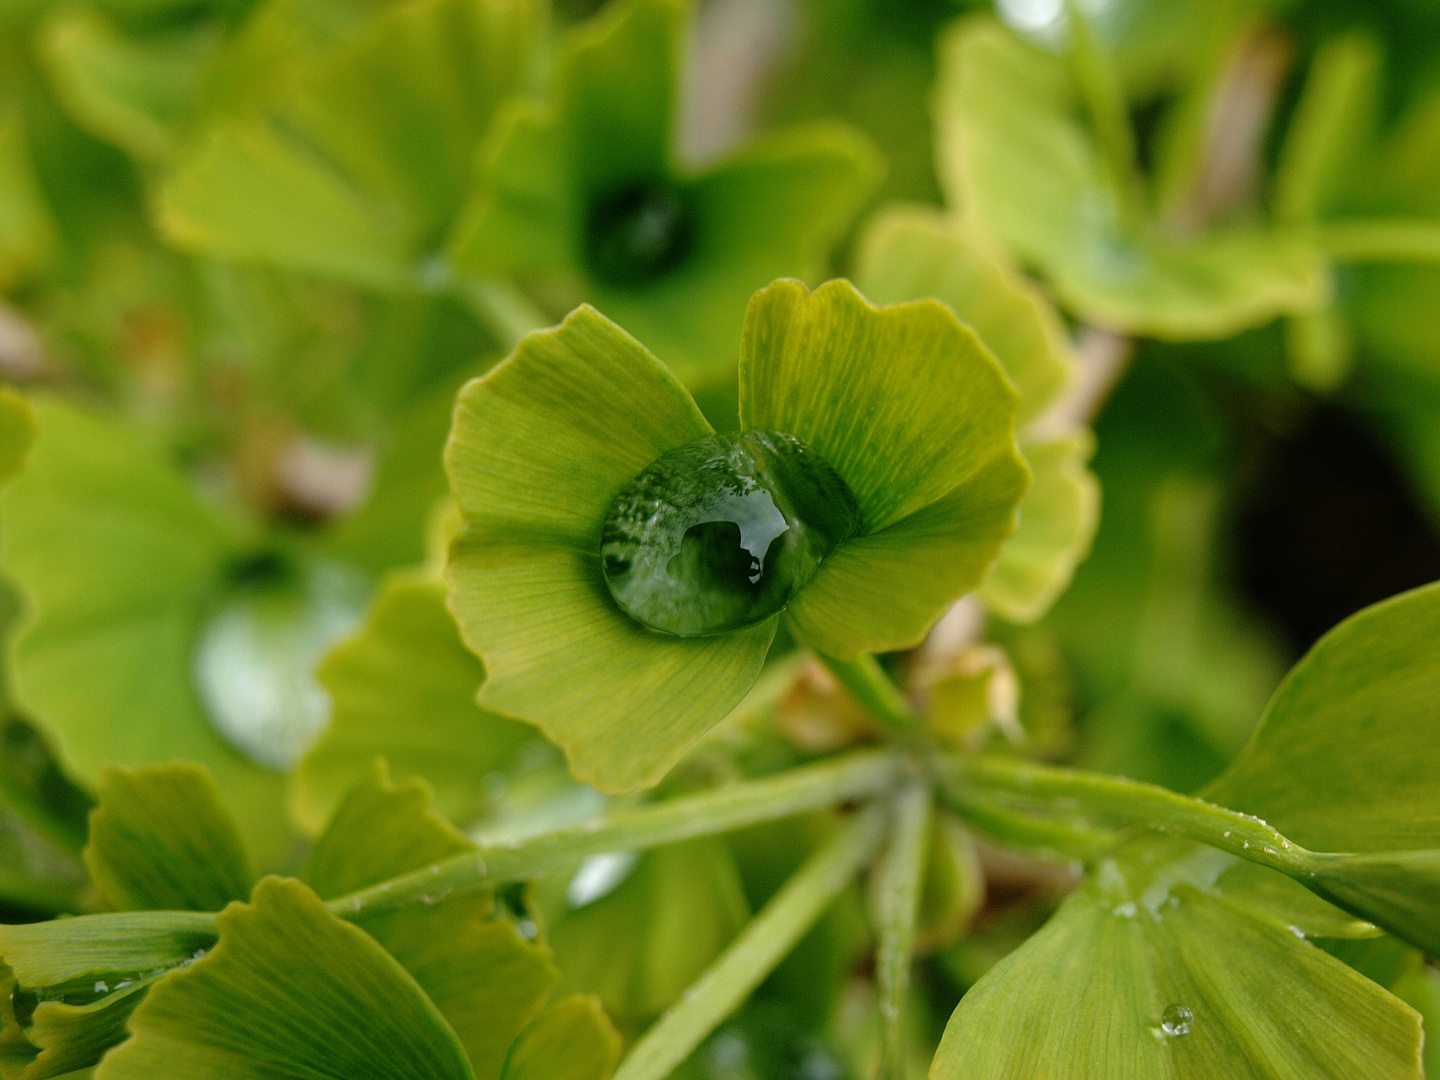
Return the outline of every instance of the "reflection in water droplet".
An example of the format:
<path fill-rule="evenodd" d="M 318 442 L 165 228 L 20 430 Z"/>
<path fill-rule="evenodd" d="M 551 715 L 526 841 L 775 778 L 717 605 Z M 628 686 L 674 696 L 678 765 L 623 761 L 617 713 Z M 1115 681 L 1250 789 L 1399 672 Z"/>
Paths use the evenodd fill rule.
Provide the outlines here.
<path fill-rule="evenodd" d="M 620 491 L 605 522 L 601 550 L 604 576 L 612 594 L 624 612 L 652 629 L 680 637 L 729 632 L 758 623 L 781 610 L 817 570 L 822 560 L 839 544 L 861 531 L 858 503 L 840 475 L 797 439 L 778 432 L 753 431 L 740 434 L 715 435 L 666 453 Z"/>
<path fill-rule="evenodd" d="M 678 266 L 691 248 L 693 237 L 693 218 L 680 192 L 667 183 L 643 181 L 627 185 L 595 200 L 591 207 L 586 227 L 586 252 L 590 270 L 599 281 L 611 286 L 637 286 L 649 283 Z"/>
<path fill-rule="evenodd" d="M 1161 1030 L 1166 1036 L 1177 1037 L 1186 1035 L 1190 1032 L 1194 1017 L 1192 1010 L 1183 1005 L 1171 1004 L 1164 1010 L 1161 1020 Z"/>
<path fill-rule="evenodd" d="M 349 570 L 321 563 L 303 574 L 268 572 L 258 578 L 249 572 L 236 575 L 237 590 L 202 629 L 193 663 L 197 688 L 210 719 L 223 737 L 257 763 L 279 770 L 291 768 L 320 734 L 329 719 L 329 701 L 314 675 L 314 668 L 328 648 L 356 626 L 364 607 L 365 583 Z"/>

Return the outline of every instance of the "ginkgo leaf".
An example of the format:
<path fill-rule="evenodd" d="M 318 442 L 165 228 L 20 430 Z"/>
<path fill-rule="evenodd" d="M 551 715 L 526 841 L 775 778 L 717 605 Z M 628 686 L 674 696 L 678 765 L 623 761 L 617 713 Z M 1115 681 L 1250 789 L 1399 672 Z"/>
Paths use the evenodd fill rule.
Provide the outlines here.
<path fill-rule="evenodd" d="M 814 277 L 881 173 L 874 147 L 856 131 L 831 122 L 764 134 L 700 169 L 683 165 L 674 147 L 682 61 L 693 6 L 684 0 L 623 0 L 567 34 L 560 44 L 550 101 L 521 103 L 502 113 L 483 159 L 482 178 L 450 239 L 451 259 L 462 273 L 550 279 L 591 302 L 649 346 L 690 384 L 712 383 L 734 369 L 741 322 L 750 293 L 777 276 Z M 646 204 L 663 224 L 656 235 L 630 232 Z"/>
<path fill-rule="evenodd" d="M 1066 305 L 1086 319 L 1137 334 L 1171 340 L 1221 339 L 1283 314 L 1300 314 L 1326 302 L 1329 284 L 1320 250 L 1301 236 L 1253 227 L 1221 227 L 1184 240 L 1169 238 L 1157 222 L 1125 223 L 1117 191 L 1091 131 L 1076 119 L 1079 91 L 1068 65 L 1008 31 L 991 17 L 977 17 L 961 22 L 941 40 L 941 73 L 935 99 L 939 171 L 948 201 L 968 215 L 986 233 L 1001 239 L 1023 262 L 1037 266 L 1052 283 Z"/>
<path fill-rule="evenodd" d="M 551 1005 L 521 1033 L 511 1048 L 506 1060 L 501 1080 L 608 1080 L 619 1060 L 622 1041 L 597 999 L 582 995 L 572 995 Z"/>
<path fill-rule="evenodd" d="M 165 180 L 157 202 L 161 225 L 172 239 L 190 249 L 310 271 L 378 288 L 413 288 L 468 187 L 475 150 L 498 103 L 525 84 L 540 31 L 542 7 L 531 0 L 430 0 L 380 8 L 363 28 L 348 33 L 345 47 L 310 58 L 263 107 L 219 116 Z"/>
<path fill-rule="evenodd" d="M 97 1071 L 97 1080 L 165 1080 L 169 1078 L 248 1080 L 293 1075 L 340 1080 L 472 1080 L 473 1074 L 460 1043 L 439 1012 L 403 967 L 366 933 L 332 915 L 308 887 L 291 880 L 266 877 L 257 887 L 251 904 L 233 904 L 218 916 L 218 944 L 202 959 L 154 984 L 129 1021 L 130 1039 L 108 1054 Z"/>
<path fill-rule="evenodd" d="M 734 861 L 722 840 L 707 838 L 658 848 L 614 867 L 598 862 L 618 856 L 600 856 L 581 866 L 568 888 L 566 908 L 551 917 L 549 935 L 567 990 L 594 993 L 619 1022 L 637 1026 L 655 1017 L 676 999 L 709 966 L 746 922 L 749 912 Z M 608 869 L 612 890 L 593 899 L 591 893 Z"/>
<path fill-rule="evenodd" d="M 996 360 L 942 303 L 923 301 L 876 309 L 846 281 L 833 281 L 812 292 L 797 282 L 779 281 L 756 294 L 747 313 L 741 356 L 741 427 L 783 431 L 798 437 L 841 475 L 859 503 L 863 533 L 835 549 L 787 610 L 806 643 L 838 658 L 914 646 L 949 604 L 979 583 L 1014 528 L 1015 507 L 1030 478 L 1015 446 L 1014 421 L 1017 397 Z M 954 430 L 952 439 L 936 439 L 936 431 Z"/>
<path fill-rule="evenodd" d="M 15 694 L 32 718 L 53 738 L 61 761 L 80 779 L 94 784 L 103 765 L 188 760 L 207 765 L 251 850 L 262 864 L 279 858 L 288 842 L 280 776 L 251 762 L 224 741 L 201 706 L 194 679 L 194 651 L 202 614 L 242 552 L 242 532 L 208 505 L 185 477 L 137 433 L 72 405 L 46 399 L 35 404 L 40 431 L 27 467 L 0 499 L 5 528 L 0 536 L 0 560 L 27 600 L 27 618 L 11 649 Z"/>
<path fill-rule="evenodd" d="M 1126 1080 L 1226 1077 L 1238 1080 L 1312 1080 L 1364 1076 L 1384 1080 L 1421 1080 L 1419 1015 L 1374 983 L 1279 925 L 1257 919 L 1212 891 L 1214 865 L 1162 859 L 1147 866 L 1144 839 L 1101 863 L 1090 883 L 1069 899 L 1041 930 L 991 970 L 966 994 L 948 1025 L 931 1069 L 932 1080 L 1095 1076 Z"/>
<path fill-rule="evenodd" d="M 775 630 L 776 619 L 724 637 L 668 638 L 654 634 L 619 611 L 603 580 L 599 552 L 604 521 L 619 490 L 664 452 L 711 434 L 711 428 L 673 374 L 629 335 L 589 307 L 581 307 L 558 328 L 529 335 L 509 359 L 462 391 L 445 460 L 467 528 L 452 550 L 448 572 L 452 606 L 464 640 L 482 659 L 487 675 L 478 695 L 481 706 L 536 723 L 565 751 L 576 776 L 606 791 L 628 791 L 656 783 L 685 750 L 738 703 L 757 677 Z"/>
<path fill-rule="evenodd" d="M 1434 643 L 1440 633 L 1440 585 L 1429 585 L 1375 605 L 1344 621 L 1318 642 L 1278 688 L 1252 738 L 1231 767 L 1204 792 L 1207 799 L 1263 817 L 1292 840 L 1318 852 L 1358 853 L 1352 858 L 1322 857 L 1313 868 L 1323 893 L 1424 948 L 1440 948 L 1432 912 L 1440 896 L 1440 812 L 1430 795 L 1440 777 L 1440 749 L 1433 738 L 1433 705 L 1440 686 Z"/>
<path fill-rule="evenodd" d="M 369 770 L 376 756 L 384 756 L 397 778 L 421 777 L 434 789 L 437 809 L 449 821 L 472 822 L 491 801 L 486 792 L 487 779 L 508 764 L 517 750 L 537 738 L 533 730 L 477 706 L 474 699 L 485 675 L 483 665 L 465 646 L 447 606 L 444 582 L 426 574 L 406 571 L 383 580 L 362 630 L 330 653 L 318 673 L 332 700 L 331 724 L 297 770 L 292 791 L 296 814 L 306 829 L 317 833 L 345 791 Z"/>
<path fill-rule="evenodd" d="M 497 916 L 490 889 L 452 895 L 438 887 L 419 904 L 376 915 L 363 915 L 356 921 L 406 968 L 444 1016 L 465 1050 L 477 1080 L 497 1080 L 511 1041 L 540 1009 L 560 978 L 545 947 L 523 937 L 515 921 Z M 430 808 L 430 790 L 418 779 L 392 786 L 383 767 L 373 765 L 371 774 L 357 785 L 343 801 L 312 853 L 306 877 L 326 900 L 374 884 L 473 848 L 470 842 Z"/>
<path fill-rule="evenodd" d="M 1058 397 L 1072 377 L 1074 363 L 1059 315 L 1040 291 L 987 247 L 972 221 L 924 206 L 894 205 L 882 209 L 869 221 L 856 244 L 854 284 L 877 305 L 927 298 L 937 299 L 949 306 L 1000 362 L 1021 397 L 1016 422 L 1021 431 Z"/>
<path fill-rule="evenodd" d="M 215 53 L 218 38 L 212 27 L 203 26 L 131 37 L 121 32 L 96 10 L 77 9 L 60 12 L 45 24 L 40 33 L 40 52 L 53 88 L 77 123 L 90 132 L 145 161 L 161 161 L 176 147 L 179 124 L 194 106 L 203 74 Z"/>
<path fill-rule="evenodd" d="M 1101 496 L 1098 479 L 1087 467 L 1096 442 L 1088 430 L 1048 441 L 1026 441 L 1021 450 L 1032 472 L 1032 483 L 1019 507 L 1019 526 L 1002 550 L 999 558 L 978 591 L 988 609 L 1014 622 L 1031 622 L 1042 616 L 1069 584 L 1076 567 L 1087 556 L 1099 522 Z"/>
<path fill-rule="evenodd" d="M 96 884 L 115 908 L 127 909 L 217 911 L 231 901 L 247 899 L 254 881 L 249 862 L 231 818 L 220 804 L 218 792 L 207 770 L 193 764 L 103 769 L 97 789 L 99 805 L 92 813 L 85 861 Z"/>

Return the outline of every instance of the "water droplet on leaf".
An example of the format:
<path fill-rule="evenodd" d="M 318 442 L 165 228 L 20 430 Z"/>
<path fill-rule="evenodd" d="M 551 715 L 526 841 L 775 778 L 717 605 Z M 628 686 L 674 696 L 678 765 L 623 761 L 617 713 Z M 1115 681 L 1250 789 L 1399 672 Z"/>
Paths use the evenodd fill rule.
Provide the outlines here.
<path fill-rule="evenodd" d="M 664 633 L 685 637 L 722 633 L 753 625 L 782 610 L 836 546 L 861 531 L 858 504 L 845 482 L 828 464 L 794 437 L 776 432 L 755 431 L 712 436 L 666 453 L 621 490 L 604 524 L 601 553 L 605 581 L 621 609 L 642 624 Z"/>
<path fill-rule="evenodd" d="M 357 624 L 364 608 L 364 582 L 346 569 L 322 563 L 302 573 L 266 558 L 246 561 L 232 577 L 237 589 L 202 629 L 195 653 L 194 670 L 198 692 L 213 724 L 225 739 L 257 763 L 283 771 L 293 765 L 321 733 L 329 718 L 329 701 L 314 675 L 314 668 L 325 651 Z"/>
<path fill-rule="evenodd" d="M 1161 1020 L 1161 1030 L 1166 1036 L 1177 1037 L 1186 1035 L 1190 1032 L 1194 1017 L 1192 1010 L 1182 1004 L 1171 1004 L 1164 1010 Z"/>
<path fill-rule="evenodd" d="M 692 217 L 680 192 L 667 183 L 644 181 L 627 185 L 595 200 L 591 208 L 586 228 L 587 257 L 591 272 L 603 283 L 616 286 L 638 286 L 651 282 L 678 266 L 690 249 L 693 232 Z"/>

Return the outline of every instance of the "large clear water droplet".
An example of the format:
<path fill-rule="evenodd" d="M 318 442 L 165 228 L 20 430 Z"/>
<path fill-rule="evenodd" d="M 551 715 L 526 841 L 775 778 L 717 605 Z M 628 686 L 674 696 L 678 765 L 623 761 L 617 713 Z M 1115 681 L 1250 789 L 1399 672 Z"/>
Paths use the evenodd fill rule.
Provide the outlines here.
<path fill-rule="evenodd" d="M 226 740 L 257 763 L 282 771 L 293 766 L 319 735 L 329 720 L 329 700 L 314 675 L 315 667 L 327 649 L 356 626 L 364 609 L 365 583 L 357 574 L 332 564 L 319 564 L 300 571 L 271 556 L 248 561 L 234 569 L 235 591 L 203 628 L 195 651 L 194 672 L 198 692 L 214 726 Z"/>
<path fill-rule="evenodd" d="M 1161 1030 L 1166 1036 L 1175 1037 L 1187 1035 L 1190 1031 L 1193 1023 L 1194 1017 L 1193 1011 L 1188 1007 L 1178 1004 L 1171 1004 L 1164 1010 L 1161 1020 Z"/>
<path fill-rule="evenodd" d="M 682 194 L 669 184 L 645 181 L 627 185 L 595 200 L 591 207 L 586 227 L 586 253 L 591 273 L 603 283 L 618 286 L 635 286 L 647 284 L 673 269 L 686 257 L 693 239 L 693 221 Z"/>
<path fill-rule="evenodd" d="M 650 465 L 619 493 L 604 524 L 601 554 L 605 581 L 620 607 L 633 618 L 656 631 L 683 637 L 723 633 L 753 625 L 780 611 L 815 573 L 824 558 L 839 544 L 861 531 L 858 504 L 845 482 L 827 463 L 792 436 L 776 432 L 753 431 L 712 436 L 669 452 Z"/>

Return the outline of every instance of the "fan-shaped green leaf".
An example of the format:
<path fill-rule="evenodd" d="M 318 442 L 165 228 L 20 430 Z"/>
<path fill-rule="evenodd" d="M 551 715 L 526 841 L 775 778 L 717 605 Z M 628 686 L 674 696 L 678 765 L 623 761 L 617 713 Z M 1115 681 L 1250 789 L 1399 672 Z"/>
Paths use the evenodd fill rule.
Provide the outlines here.
<path fill-rule="evenodd" d="M 478 707 L 474 699 L 485 674 L 482 663 L 466 649 L 447 606 L 444 582 L 415 572 L 397 572 L 381 584 L 363 630 L 331 652 L 318 673 L 332 700 L 332 719 L 324 735 L 303 761 L 294 778 L 293 805 L 304 828 L 317 833 L 343 794 L 370 769 L 377 755 L 385 758 L 399 778 L 421 777 L 435 790 L 437 808 L 445 818 L 463 823 L 475 819 L 487 805 L 486 779 L 507 764 L 518 748 L 536 738 L 534 731 Z"/>
<path fill-rule="evenodd" d="M 1030 622 L 1041 617 L 1068 585 L 1077 565 L 1087 556 L 1099 522 L 1100 493 L 1098 480 L 1086 465 L 1094 451 L 1094 438 L 1087 429 L 1052 441 L 1024 443 L 1022 451 L 1034 479 L 1019 507 L 1019 527 L 1001 551 L 1000 557 L 978 592 L 988 609 L 1014 622 Z"/>
<path fill-rule="evenodd" d="M 590 901 L 582 888 L 584 867 L 571 884 L 568 909 L 552 918 L 548 934 L 568 991 L 595 993 L 619 1022 L 639 1026 L 673 1003 L 722 951 L 747 920 L 749 913 L 733 857 L 721 839 L 703 838 L 658 848 L 641 856 L 627 875 L 610 893 Z"/>
<path fill-rule="evenodd" d="M 451 552 L 451 604 L 465 642 L 483 659 L 487 676 L 478 696 L 481 705 L 537 724 L 566 752 L 576 776 L 606 790 L 625 791 L 652 784 L 748 691 L 759 671 L 775 629 L 774 619 L 727 637 L 670 639 L 649 632 L 618 610 L 603 581 L 599 556 L 601 527 L 619 489 L 663 453 L 712 432 L 677 379 L 636 341 L 589 307 L 582 307 L 555 330 L 529 335 L 510 359 L 462 391 L 445 460 L 468 529 Z"/>
<path fill-rule="evenodd" d="M 854 278 L 857 287 L 875 304 L 891 304 L 931 297 L 947 304 L 997 358 L 1021 395 L 1016 425 L 1022 429 L 1058 397 L 1072 377 L 1073 361 L 1059 315 L 1037 288 L 986 248 L 973 223 L 924 206 L 892 205 L 872 217 L 857 243 Z"/>
<path fill-rule="evenodd" d="M 619 1059 L 622 1041 L 596 998 L 573 994 L 551 1005 L 523 1031 L 512 1047 L 506 1060 L 502 1080 L 609 1080 Z"/>
<path fill-rule="evenodd" d="M 498 122 L 480 183 L 451 240 L 452 260 L 467 273 L 550 277 L 592 302 L 652 347 L 688 381 L 712 380 L 733 369 L 745 302 L 753 291 L 777 276 L 811 276 L 823 270 L 825 258 L 878 178 L 880 166 L 870 143 L 848 128 L 829 123 L 766 135 L 702 170 L 683 167 L 673 149 L 679 80 L 691 6 L 683 0 L 625 0 L 573 31 L 560 46 L 553 99 L 546 107 L 522 103 Z M 656 271 L 631 276 L 608 273 L 593 251 L 605 206 L 626 192 L 662 192 L 677 207 L 673 249 Z"/>
<path fill-rule="evenodd" d="M 188 480 L 138 434 L 70 405 L 49 399 L 37 403 L 39 434 L 26 471 L 5 492 L 0 507 L 6 526 L 0 539 L 0 561 L 24 593 L 29 611 L 12 653 L 15 693 L 29 715 L 53 737 L 61 761 L 81 779 L 94 783 L 102 766 L 188 759 L 208 766 L 248 845 L 263 864 L 279 857 L 287 843 L 281 777 L 246 760 L 223 740 L 202 709 L 192 675 L 200 617 L 240 549 L 239 532 L 207 505 Z"/>
<path fill-rule="evenodd" d="M 103 769 L 97 791 L 99 806 L 90 817 L 90 839 L 84 857 L 96 884 L 114 907 L 131 910 L 172 910 L 217 911 L 231 901 L 248 898 L 254 877 L 232 819 L 220 804 L 218 792 L 207 770 L 193 764 Z"/>
<path fill-rule="evenodd" d="M 290 1076 L 355 1080 L 470 1080 L 474 1076 L 460 1044 L 437 1009 L 405 970 L 367 934 L 330 914 L 314 893 L 298 882 L 268 877 L 257 886 L 252 903 L 232 905 L 218 917 L 219 941 L 205 958 L 160 980 L 130 1019 L 131 1039 L 109 1053 L 97 1071 L 99 1080 L 203 1080 L 268 1080 Z"/>
<path fill-rule="evenodd" d="M 1328 285 L 1319 249 L 1302 238 L 1254 228 L 1225 227 L 1185 240 L 1169 239 L 1157 222 L 1130 226 L 1094 135 L 1075 118 L 1080 93 L 1067 65 L 1020 39 L 986 16 L 959 23 L 941 42 L 941 75 L 936 97 L 937 158 L 948 201 L 970 215 L 980 228 L 1004 241 L 1019 258 L 1042 269 L 1066 304 L 1086 319 L 1138 334 L 1176 340 L 1221 338 L 1282 315 L 1311 311 L 1325 302 Z"/>
<path fill-rule="evenodd" d="M 1212 867 L 1166 861 L 1146 867 L 1143 841 L 1101 864 L 1093 880 L 1066 902 L 1045 927 L 983 977 L 965 996 L 949 1023 L 931 1070 L 932 1080 L 1104 1076 L 1109 1080 L 1224 1077 L 1239 1080 L 1313 1080 L 1359 1076 L 1419 1080 L 1421 1032 L 1418 1014 L 1372 982 L 1279 925 L 1255 919 L 1210 889 Z"/>
<path fill-rule="evenodd" d="M 377 915 L 362 916 L 356 921 L 407 969 L 446 1019 L 466 1051 L 477 1080 L 496 1080 L 513 1038 L 540 1010 L 559 978 L 545 948 L 524 938 L 513 921 L 496 917 L 491 891 L 484 889 L 453 895 L 439 885 L 418 904 Z M 471 843 L 430 809 L 430 792 L 421 780 L 391 785 L 383 767 L 372 765 L 372 773 L 347 795 L 312 854 L 306 877 L 326 900 L 374 884 L 473 848 Z"/>
<path fill-rule="evenodd" d="M 540 6 L 530 0 L 430 0 L 388 7 L 332 55 L 305 67 L 261 114 L 221 117 L 165 182 L 159 198 L 160 221 L 171 236 L 185 246 L 233 258 L 260 260 L 383 288 L 412 287 L 469 185 L 473 155 L 499 101 L 524 85 L 539 32 Z"/>

